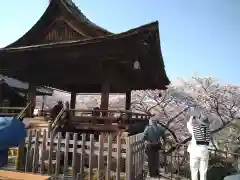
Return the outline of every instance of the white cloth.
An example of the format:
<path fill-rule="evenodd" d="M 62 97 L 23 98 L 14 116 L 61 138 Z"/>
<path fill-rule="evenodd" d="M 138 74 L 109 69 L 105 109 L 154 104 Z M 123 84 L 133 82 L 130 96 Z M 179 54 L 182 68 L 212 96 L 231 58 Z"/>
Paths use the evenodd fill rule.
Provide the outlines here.
<path fill-rule="evenodd" d="M 189 144 L 188 149 L 189 154 L 190 152 L 190 161 L 191 179 L 194 180 L 198 180 L 198 170 L 200 173 L 200 180 L 206 180 L 207 171 L 208 167 L 209 156 L 208 147 L 207 145 L 197 145 L 194 137 L 192 123 L 193 117 L 190 117 L 189 122 L 188 120 L 187 126 L 188 130 L 192 137 L 192 139 Z"/>

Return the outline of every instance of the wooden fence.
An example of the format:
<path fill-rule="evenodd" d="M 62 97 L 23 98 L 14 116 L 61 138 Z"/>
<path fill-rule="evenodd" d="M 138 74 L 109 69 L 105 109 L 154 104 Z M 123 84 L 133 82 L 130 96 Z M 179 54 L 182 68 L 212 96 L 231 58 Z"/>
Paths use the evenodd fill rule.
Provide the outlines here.
<path fill-rule="evenodd" d="M 64 176 L 70 176 L 76 179 L 84 179 L 93 180 L 97 179 L 102 180 L 139 180 L 143 179 L 144 172 L 143 168 L 144 160 L 144 143 L 142 140 L 142 134 L 138 134 L 133 136 L 128 137 L 126 133 L 113 134 L 111 133 L 103 133 L 99 135 L 89 134 L 67 133 L 63 136 L 63 133 L 57 133 L 54 138 L 52 133 L 48 133 L 46 129 L 44 130 L 30 130 L 24 146 L 21 146 L 19 154 L 18 169 L 27 172 L 39 173 L 57 176 L 63 175 Z"/>

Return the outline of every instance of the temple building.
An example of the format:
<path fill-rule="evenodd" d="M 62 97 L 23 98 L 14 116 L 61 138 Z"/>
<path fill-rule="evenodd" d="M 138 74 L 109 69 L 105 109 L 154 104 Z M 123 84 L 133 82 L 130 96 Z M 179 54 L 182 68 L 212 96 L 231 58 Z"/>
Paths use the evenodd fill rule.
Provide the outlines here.
<path fill-rule="evenodd" d="M 42 16 L 30 30 L 20 38 L 5 48 L 0 49 L 0 64 L 1 74 L 18 79 L 22 81 L 29 82 L 29 97 L 31 102 L 35 102 L 36 88 L 40 86 L 45 86 L 60 89 L 71 93 L 70 109 L 75 109 L 76 99 L 77 93 L 101 93 L 101 110 L 108 111 L 109 97 L 110 93 L 126 93 L 126 110 L 131 109 L 131 91 L 136 90 L 159 89 L 165 89 L 170 82 L 166 74 L 161 51 L 158 22 L 154 22 L 117 34 L 108 31 L 90 21 L 71 0 L 51 0 L 46 10 Z"/>

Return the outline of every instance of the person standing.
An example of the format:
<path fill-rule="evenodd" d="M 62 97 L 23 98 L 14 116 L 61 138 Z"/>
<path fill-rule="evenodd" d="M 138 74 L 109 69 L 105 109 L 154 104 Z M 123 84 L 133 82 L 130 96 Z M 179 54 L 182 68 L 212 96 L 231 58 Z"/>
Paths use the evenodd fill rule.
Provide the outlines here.
<path fill-rule="evenodd" d="M 143 138 L 145 142 L 146 153 L 148 158 L 148 164 L 149 174 L 151 178 L 154 178 L 159 177 L 159 150 L 163 149 L 162 148 L 162 145 L 161 140 L 163 140 L 165 136 L 165 130 L 158 122 L 158 121 L 157 117 L 153 116 L 155 117 L 151 117 L 149 121 L 149 125 L 145 128 L 144 132 L 144 136 Z"/>
<path fill-rule="evenodd" d="M 200 172 L 200 180 L 205 180 L 207 179 L 207 175 L 209 156 L 208 147 L 211 139 L 210 134 L 210 130 L 209 128 L 210 124 L 208 118 L 201 118 L 201 114 L 200 117 L 191 116 L 187 124 L 188 131 L 189 131 L 192 137 L 192 138 L 188 147 L 188 151 L 190 155 L 190 161 L 191 179 L 194 180 L 198 180 L 198 172 Z"/>
<path fill-rule="evenodd" d="M 51 118 L 53 122 L 63 108 L 64 106 L 63 107 L 63 102 L 62 101 L 58 101 L 56 105 L 51 109 Z"/>

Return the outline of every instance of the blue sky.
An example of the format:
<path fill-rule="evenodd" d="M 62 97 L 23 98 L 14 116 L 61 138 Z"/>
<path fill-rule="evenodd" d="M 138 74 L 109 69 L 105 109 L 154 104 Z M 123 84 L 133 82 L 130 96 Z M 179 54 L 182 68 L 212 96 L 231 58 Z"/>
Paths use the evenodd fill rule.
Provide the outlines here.
<path fill-rule="evenodd" d="M 238 77 L 240 66 L 240 0 L 144 0 L 73 0 L 88 18 L 97 24 L 115 33 L 121 32 L 144 24 L 149 22 L 158 20 L 160 25 L 160 31 L 161 45 L 167 73 L 171 80 L 178 77 L 189 78 L 194 74 L 205 76 L 212 76 L 222 81 L 229 83 L 240 84 L 240 78 Z M 1 2 L 0 13 L 0 21 L 1 25 L 0 32 L 0 47 L 7 45 L 17 39 L 33 26 L 35 22 L 39 19 L 47 7 L 49 0 L 20 0 L 9 0 Z"/>

